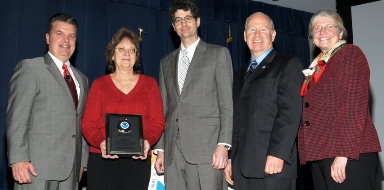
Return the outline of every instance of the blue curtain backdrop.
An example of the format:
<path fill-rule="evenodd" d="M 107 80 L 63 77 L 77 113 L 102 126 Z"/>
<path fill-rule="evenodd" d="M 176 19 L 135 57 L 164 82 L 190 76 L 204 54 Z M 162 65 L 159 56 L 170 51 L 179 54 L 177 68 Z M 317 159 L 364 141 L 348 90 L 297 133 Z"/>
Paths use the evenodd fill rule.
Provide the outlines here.
<path fill-rule="evenodd" d="M 57 12 L 64 12 L 72 15 L 78 20 L 78 36 L 76 52 L 71 59 L 72 63 L 87 76 L 91 82 L 96 78 L 106 74 L 105 48 L 112 36 L 119 28 L 124 27 L 131 29 L 137 33 L 139 26 L 146 31 L 142 45 L 142 57 L 144 74 L 158 78 L 159 60 L 180 45 L 180 41 L 173 29 L 167 11 L 174 0 L 26 0 L 0 0 L 0 54 L 1 60 L 0 93 L 0 189 L 7 189 L 10 185 L 6 178 L 11 178 L 6 157 L 5 120 L 9 81 L 16 63 L 24 59 L 36 57 L 44 55 L 47 51 L 45 36 L 47 21 L 50 16 Z M 307 38 L 309 19 L 313 14 L 248 0 L 197 0 L 201 10 L 201 25 L 198 33 L 204 41 L 225 46 L 228 35 L 228 26 L 230 26 L 233 38 L 232 51 L 233 68 L 236 70 L 246 63 L 250 57 L 250 53 L 243 39 L 244 24 L 247 17 L 254 12 L 261 11 L 269 15 L 274 21 L 277 34 L 274 46 L 279 52 L 293 55 L 302 60 L 304 68 L 309 65 L 309 46 Z"/>

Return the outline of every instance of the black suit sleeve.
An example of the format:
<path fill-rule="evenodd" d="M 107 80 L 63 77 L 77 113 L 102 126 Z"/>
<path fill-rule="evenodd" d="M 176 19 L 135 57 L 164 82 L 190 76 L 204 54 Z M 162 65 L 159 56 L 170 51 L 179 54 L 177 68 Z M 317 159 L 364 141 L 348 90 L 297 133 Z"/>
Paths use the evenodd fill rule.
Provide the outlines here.
<path fill-rule="evenodd" d="M 302 67 L 300 60 L 294 57 L 290 57 L 289 59 L 280 59 L 286 62 L 284 67 L 280 74 L 278 85 L 277 101 L 278 111 L 273 124 L 273 127 L 268 149 L 268 155 L 274 156 L 284 160 L 285 161 L 290 164 L 291 160 L 290 158 L 293 150 L 298 129 L 302 110 L 302 99 L 300 95 L 300 90 L 303 82 Z"/>

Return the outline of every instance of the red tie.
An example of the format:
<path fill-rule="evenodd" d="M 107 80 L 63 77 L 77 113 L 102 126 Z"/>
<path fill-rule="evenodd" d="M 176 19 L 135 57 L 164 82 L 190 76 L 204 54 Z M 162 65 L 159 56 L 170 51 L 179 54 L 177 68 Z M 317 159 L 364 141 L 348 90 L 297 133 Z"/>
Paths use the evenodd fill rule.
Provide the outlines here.
<path fill-rule="evenodd" d="M 63 64 L 62 68 L 64 71 L 64 78 L 68 86 L 72 96 L 73 101 L 75 105 L 76 110 L 77 109 L 78 103 L 78 99 L 76 87 L 73 79 L 70 74 L 68 70 L 68 68 L 66 64 Z"/>

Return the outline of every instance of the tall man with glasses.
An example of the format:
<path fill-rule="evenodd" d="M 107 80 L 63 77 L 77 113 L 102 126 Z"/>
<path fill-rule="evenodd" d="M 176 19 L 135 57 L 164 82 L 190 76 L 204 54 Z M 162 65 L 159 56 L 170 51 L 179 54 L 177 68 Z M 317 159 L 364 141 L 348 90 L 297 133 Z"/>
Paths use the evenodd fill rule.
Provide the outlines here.
<path fill-rule="evenodd" d="M 222 169 L 227 165 L 228 151 L 231 145 L 233 104 L 232 99 L 232 64 L 229 52 L 225 47 L 206 43 L 199 38 L 197 30 L 200 25 L 199 7 L 194 0 L 176 0 L 169 11 L 172 21 L 172 25 L 181 40 L 181 46 L 161 60 L 159 79 L 160 90 L 162 96 L 166 121 L 165 131 L 155 148 L 158 154 L 155 166 L 158 173 L 165 173 L 165 183 L 167 190 L 224 190 L 227 185 L 224 178 Z"/>

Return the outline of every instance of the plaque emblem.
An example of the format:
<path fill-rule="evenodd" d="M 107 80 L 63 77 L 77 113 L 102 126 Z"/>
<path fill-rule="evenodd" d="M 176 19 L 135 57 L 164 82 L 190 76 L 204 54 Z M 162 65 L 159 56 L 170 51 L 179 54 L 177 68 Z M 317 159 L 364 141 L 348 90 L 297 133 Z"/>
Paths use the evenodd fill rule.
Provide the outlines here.
<path fill-rule="evenodd" d="M 124 157 L 139 156 L 144 155 L 144 143 L 143 134 L 142 117 L 141 115 L 125 114 L 106 113 L 105 117 L 106 123 L 105 122 L 106 128 L 106 153 L 109 155 L 117 155 L 120 157 Z"/>
<path fill-rule="evenodd" d="M 123 133 L 127 133 L 131 131 L 130 123 L 126 120 L 121 120 L 123 121 L 119 121 L 117 127 L 119 132 Z"/>

